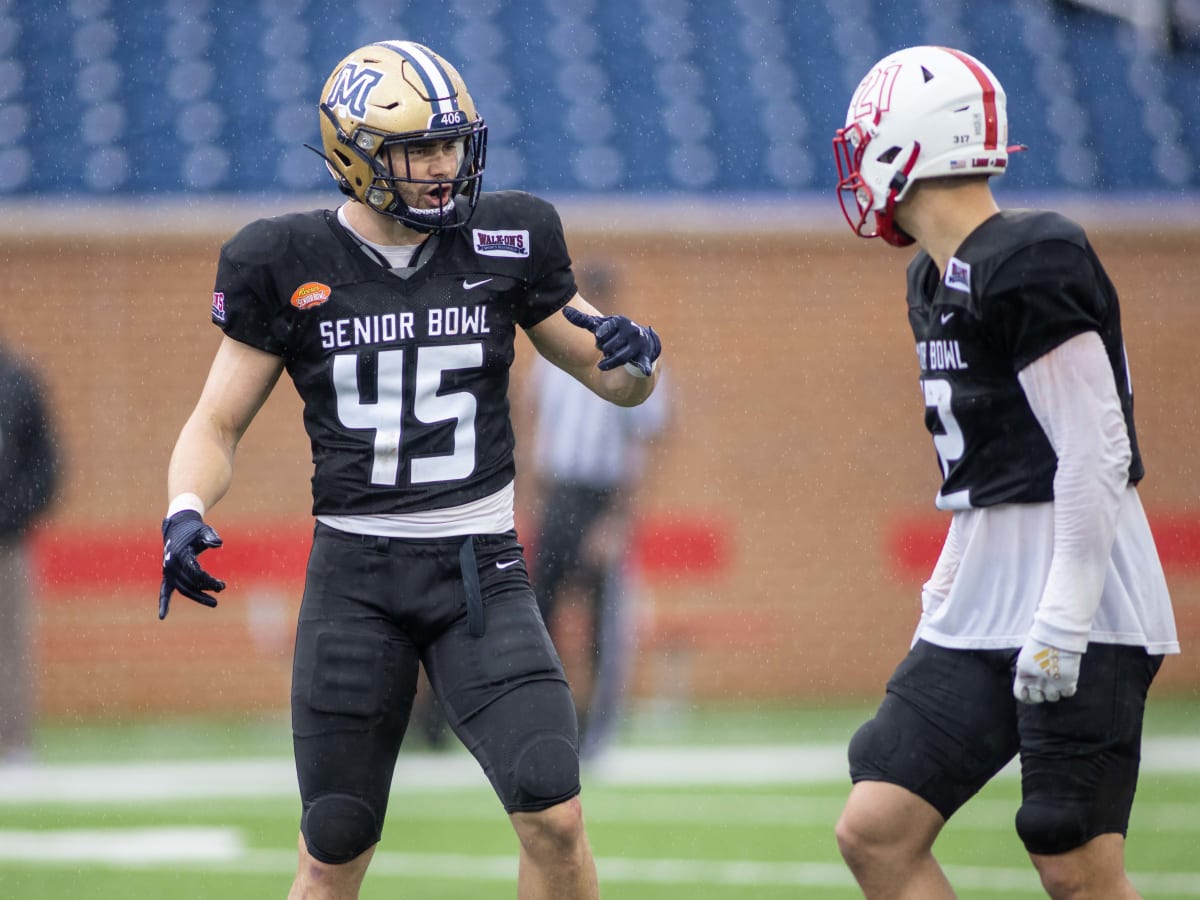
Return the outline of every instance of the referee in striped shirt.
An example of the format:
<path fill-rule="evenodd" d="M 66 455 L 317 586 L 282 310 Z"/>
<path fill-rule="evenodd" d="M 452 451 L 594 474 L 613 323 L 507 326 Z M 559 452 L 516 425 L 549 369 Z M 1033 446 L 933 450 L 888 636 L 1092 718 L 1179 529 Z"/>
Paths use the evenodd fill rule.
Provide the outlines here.
<path fill-rule="evenodd" d="M 580 719 L 580 757 L 594 759 L 613 739 L 622 711 L 634 645 L 635 573 L 630 570 L 629 546 L 636 494 L 647 463 L 647 455 L 667 428 L 670 385 L 664 371 L 654 392 L 642 405 L 626 409 L 604 401 L 564 372 L 538 356 L 530 381 L 534 414 L 531 467 L 537 482 L 538 496 L 532 580 L 544 621 L 554 635 L 557 615 L 569 597 L 579 597 L 585 607 L 589 629 L 585 682 L 573 686 Z M 614 306 L 618 274 L 610 264 L 597 262 L 575 266 L 581 293 L 605 314 Z"/>

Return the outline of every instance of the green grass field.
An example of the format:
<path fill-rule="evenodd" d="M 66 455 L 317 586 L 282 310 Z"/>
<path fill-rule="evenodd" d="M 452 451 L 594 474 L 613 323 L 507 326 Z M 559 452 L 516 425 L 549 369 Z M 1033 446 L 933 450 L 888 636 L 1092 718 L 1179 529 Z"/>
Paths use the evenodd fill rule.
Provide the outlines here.
<path fill-rule="evenodd" d="M 0 769 L 0 898 L 128 900 L 132 898 L 268 898 L 285 896 L 294 866 L 298 802 L 289 786 L 290 742 L 285 718 L 256 722 L 186 721 L 40 729 L 37 764 L 25 770 Z M 585 771 L 585 809 L 606 900 L 773 900 L 786 897 L 849 898 L 859 896 L 837 853 L 831 830 L 847 790 L 840 757 L 846 740 L 867 709 L 643 710 L 635 716 L 614 756 Z M 472 899 L 515 896 L 515 840 L 495 799 L 462 750 L 430 755 L 416 746 L 402 757 L 385 834 L 363 890 L 364 898 Z M 1146 898 L 1200 897 L 1200 704 L 1164 700 L 1153 705 L 1147 724 L 1147 759 L 1128 843 L 1129 870 Z M 1019 792 L 1015 778 L 1001 776 L 947 826 L 936 850 L 963 899 L 1042 896 L 1011 823 Z"/>

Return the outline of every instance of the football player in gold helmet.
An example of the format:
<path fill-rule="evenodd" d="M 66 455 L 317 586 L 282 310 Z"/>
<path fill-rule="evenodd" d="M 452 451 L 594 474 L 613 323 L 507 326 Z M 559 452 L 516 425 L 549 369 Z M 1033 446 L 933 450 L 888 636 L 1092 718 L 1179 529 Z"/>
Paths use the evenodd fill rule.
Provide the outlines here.
<path fill-rule="evenodd" d="M 432 50 L 408 41 L 386 41 L 359 48 L 336 65 L 318 102 L 324 159 L 347 203 L 251 222 L 224 245 L 218 265 L 211 318 L 224 334 L 201 398 L 180 435 L 170 463 L 159 616 L 166 617 L 173 592 L 210 607 L 224 584 L 200 567 L 196 555 L 222 542 L 204 517 L 230 487 L 236 444 L 285 370 L 301 396 L 314 461 L 313 512 L 317 520 L 295 640 L 292 699 L 294 746 L 303 811 L 293 898 L 355 898 L 382 832 L 393 772 L 423 666 L 450 726 L 475 756 L 507 811 L 520 843 L 518 897 L 593 900 L 598 894 L 596 870 L 581 816 L 577 717 L 563 668 L 537 608 L 514 523 L 514 441 L 507 394 L 517 327 L 540 353 L 611 403 L 634 407 L 655 389 L 660 341 L 654 331 L 619 315 L 602 315 L 578 293 L 560 219 L 552 204 L 519 190 L 481 193 L 487 130 L 458 72 Z"/>

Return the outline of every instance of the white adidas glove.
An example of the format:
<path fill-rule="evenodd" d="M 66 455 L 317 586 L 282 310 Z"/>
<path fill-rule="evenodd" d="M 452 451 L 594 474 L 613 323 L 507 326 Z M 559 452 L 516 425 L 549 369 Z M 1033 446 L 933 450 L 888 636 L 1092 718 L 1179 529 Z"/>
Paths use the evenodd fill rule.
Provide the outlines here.
<path fill-rule="evenodd" d="M 1030 704 L 1055 701 L 1073 696 L 1077 690 L 1082 654 L 1049 646 L 1034 638 L 1028 637 L 1017 658 L 1013 694 L 1017 700 Z"/>

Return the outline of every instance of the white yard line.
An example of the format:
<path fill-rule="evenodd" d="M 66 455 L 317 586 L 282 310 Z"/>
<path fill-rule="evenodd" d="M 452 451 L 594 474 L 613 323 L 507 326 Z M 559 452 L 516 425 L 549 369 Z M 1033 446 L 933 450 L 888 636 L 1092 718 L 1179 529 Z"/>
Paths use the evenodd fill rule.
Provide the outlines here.
<path fill-rule="evenodd" d="M 244 856 L 246 851 L 239 832 L 235 828 L 167 826 L 97 829 L 23 830 L 0 830 L 0 862 L 101 864 L 119 868 L 150 866 L 160 863 L 202 862 L 206 865 L 213 862 L 232 862 Z"/>
<path fill-rule="evenodd" d="M 195 869 L 210 872 L 278 875 L 283 879 L 295 870 L 295 850 L 245 850 L 239 831 L 232 829 L 163 826 L 158 828 L 43 831 L 0 831 L 0 863 L 93 866 L 112 869 Z M 836 864 L 822 863 L 603 857 L 596 861 L 602 883 L 723 885 L 845 888 L 854 885 L 848 870 Z M 379 851 L 372 860 L 369 878 L 423 878 L 512 883 L 516 877 L 516 856 L 474 856 L 463 854 L 427 854 Z M 1007 896 L 1043 893 L 1032 869 L 947 866 L 947 874 L 955 886 Z M 1200 873 L 1134 873 L 1131 877 L 1143 893 L 1200 898 Z"/>
<path fill-rule="evenodd" d="M 12 764 L 0 766 L 0 805 L 32 803 L 138 803 L 196 798 L 292 798 L 298 796 L 294 771 L 290 759 L 273 758 L 212 761 L 147 761 L 82 764 Z M 584 784 L 620 786 L 770 785 L 840 783 L 847 780 L 844 744 L 759 746 L 619 748 L 583 771 Z M 394 790 L 403 792 L 489 786 L 474 760 L 464 752 L 440 754 L 402 754 L 394 778 Z M 1200 772 L 1200 738 L 1148 738 L 1143 745 L 1142 774 Z M 1014 778 L 1015 765 L 1001 775 Z"/>

